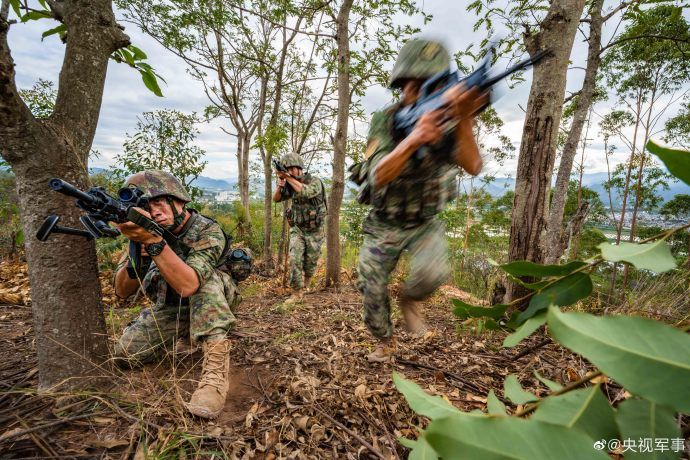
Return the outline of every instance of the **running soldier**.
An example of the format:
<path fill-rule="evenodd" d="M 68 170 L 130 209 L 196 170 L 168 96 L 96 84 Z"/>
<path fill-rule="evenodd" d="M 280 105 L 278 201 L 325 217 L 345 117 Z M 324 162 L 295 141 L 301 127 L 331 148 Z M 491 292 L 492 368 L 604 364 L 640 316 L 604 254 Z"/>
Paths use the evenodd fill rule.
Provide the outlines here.
<path fill-rule="evenodd" d="M 392 72 L 389 85 L 402 91 L 401 101 L 373 115 L 369 129 L 365 160 L 351 168 L 351 179 L 361 186 L 359 200 L 373 206 L 363 225 L 364 239 L 359 255 L 358 287 L 363 296 L 365 324 L 378 340 L 376 348 L 368 357 L 369 362 L 386 362 L 391 360 L 395 350 L 388 289 L 391 275 L 403 251 L 409 250 L 411 258 L 411 269 L 399 302 L 407 328 L 415 336 L 425 336 L 429 330 L 417 306 L 418 302 L 430 296 L 450 274 L 444 225 L 437 216 L 456 195 L 456 177 L 459 166 L 474 176 L 480 172 L 483 163 L 472 131 L 474 114 L 481 106 L 485 96 L 455 88 L 446 93 L 447 112 L 436 111 L 423 115 L 407 138 L 393 132 L 393 117 L 397 110 L 413 103 L 418 99 L 421 85 L 425 79 L 449 68 L 449 53 L 439 42 L 418 39 L 409 41 L 401 50 Z M 425 145 L 429 151 L 420 161 L 412 156 Z M 440 127 L 442 119 L 452 120 Z"/>

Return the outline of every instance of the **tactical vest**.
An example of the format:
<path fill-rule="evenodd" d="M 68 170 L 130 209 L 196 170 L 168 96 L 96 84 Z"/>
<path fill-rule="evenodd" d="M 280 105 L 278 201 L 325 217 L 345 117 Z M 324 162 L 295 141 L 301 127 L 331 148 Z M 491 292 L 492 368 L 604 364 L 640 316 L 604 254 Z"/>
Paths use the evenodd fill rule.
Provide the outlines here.
<path fill-rule="evenodd" d="M 321 190 L 320 194 L 312 198 L 308 198 L 297 196 L 293 196 L 292 201 L 292 205 L 289 211 L 288 220 L 292 221 L 291 226 L 295 225 L 302 230 L 307 231 L 313 231 L 321 227 L 326 214 L 326 203 L 325 186 L 321 180 L 307 173 L 303 184 L 308 185 L 313 181 L 318 181 L 320 185 Z"/>
<path fill-rule="evenodd" d="M 363 204 L 372 204 L 374 212 L 378 217 L 385 220 L 414 225 L 426 221 L 441 212 L 457 195 L 456 177 L 459 169 L 451 157 L 453 151 L 454 133 L 449 133 L 438 146 L 433 147 L 421 161 L 410 159 L 397 178 L 385 186 L 375 189 L 369 178 L 372 157 L 351 167 L 350 180 L 360 185 L 358 201 Z M 402 140 L 393 130 L 393 115 L 398 105 L 396 105 L 384 111 L 387 116 L 386 125 L 395 146 Z"/>

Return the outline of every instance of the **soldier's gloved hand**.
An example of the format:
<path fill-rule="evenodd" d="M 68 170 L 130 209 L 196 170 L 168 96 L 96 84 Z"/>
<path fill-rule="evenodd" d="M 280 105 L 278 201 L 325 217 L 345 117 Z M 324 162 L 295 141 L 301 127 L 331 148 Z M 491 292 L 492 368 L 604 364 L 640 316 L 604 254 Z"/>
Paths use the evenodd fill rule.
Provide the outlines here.
<path fill-rule="evenodd" d="M 489 96 L 487 92 L 481 93 L 476 87 L 467 92 L 463 85 L 456 85 L 444 93 L 443 100 L 449 104 L 449 114 L 451 118 L 462 119 L 471 117 L 482 107 L 487 103 Z"/>
<path fill-rule="evenodd" d="M 439 141 L 443 134 L 440 124 L 442 117 L 441 111 L 434 111 L 426 113 L 420 117 L 410 135 L 413 141 L 418 145 L 432 145 Z"/>
<path fill-rule="evenodd" d="M 285 180 L 289 175 L 288 173 L 280 171 L 277 171 L 277 175 L 280 179 Z"/>
<path fill-rule="evenodd" d="M 151 233 L 142 227 L 132 222 L 124 222 L 116 225 L 116 228 L 127 238 L 132 241 L 148 244 L 159 242 L 162 240 L 162 237 Z M 140 213 L 146 217 L 151 219 L 151 215 L 146 211 L 140 208 L 134 208 Z"/>
<path fill-rule="evenodd" d="M 280 187 L 284 187 L 286 184 L 286 179 L 282 178 L 279 178 L 277 185 Z"/>

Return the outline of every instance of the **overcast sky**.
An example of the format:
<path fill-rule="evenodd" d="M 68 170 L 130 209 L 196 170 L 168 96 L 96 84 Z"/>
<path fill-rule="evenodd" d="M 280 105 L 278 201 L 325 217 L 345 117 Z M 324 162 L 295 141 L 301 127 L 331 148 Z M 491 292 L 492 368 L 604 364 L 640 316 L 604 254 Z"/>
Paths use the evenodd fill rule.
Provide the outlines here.
<path fill-rule="evenodd" d="M 142 112 L 165 108 L 175 109 L 186 112 L 202 112 L 208 103 L 200 84 L 188 75 L 184 63 L 130 23 L 125 25 L 132 42 L 148 54 L 148 61 L 167 82 L 162 88 L 165 97 L 159 98 L 146 89 L 137 72 L 125 65 L 110 62 L 104 96 L 94 147 L 102 153 L 101 158 L 92 161 L 91 166 L 109 166 L 114 156 L 120 151 L 127 133 L 133 134 L 138 117 Z M 41 41 L 41 33 L 54 26 L 47 19 L 12 26 L 9 36 L 9 44 L 16 64 L 17 84 L 21 89 L 29 88 L 40 78 L 57 82 L 65 47 L 55 35 Z M 482 38 L 482 32 L 471 32 L 476 19 L 465 11 L 466 1 L 426 0 L 422 2 L 425 11 L 433 15 L 433 20 L 426 25 L 421 26 L 423 35 L 441 39 L 455 52 Z M 199 126 L 198 145 L 205 150 L 208 163 L 203 175 L 215 178 L 232 178 L 236 177 L 235 140 L 220 130 L 222 120 Z M 498 92 L 504 94 L 494 105 L 506 124 L 504 130 L 518 149 L 525 115 L 519 106 L 525 107 L 529 88 L 529 80 L 514 89 L 501 88 Z M 585 164 L 587 172 L 606 171 L 602 142 L 594 138 L 586 152 Z M 368 114 L 390 103 L 390 94 L 386 88 L 377 87 L 370 90 L 363 102 Z M 583 65 L 586 55 L 586 46 L 582 35 L 578 34 L 571 58 L 574 66 Z M 578 90 L 583 77 L 583 70 L 572 69 L 568 79 L 568 90 Z M 516 161 L 512 161 L 499 171 L 500 176 L 514 175 Z M 600 115 L 610 110 L 610 103 L 603 103 L 595 108 Z M 589 137 L 595 138 L 598 131 L 595 119 Z M 625 158 L 622 151 L 614 161 L 621 161 Z M 678 108 L 672 107 L 669 116 Z"/>

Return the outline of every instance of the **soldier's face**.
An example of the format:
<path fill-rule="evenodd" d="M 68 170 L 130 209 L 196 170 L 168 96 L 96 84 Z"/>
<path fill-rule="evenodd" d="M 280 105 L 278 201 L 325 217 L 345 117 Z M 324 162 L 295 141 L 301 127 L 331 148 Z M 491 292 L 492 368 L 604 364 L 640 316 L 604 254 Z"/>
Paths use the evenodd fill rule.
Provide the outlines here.
<path fill-rule="evenodd" d="M 171 225 L 174 223 L 174 217 L 172 209 L 166 197 L 159 197 L 149 201 L 149 211 L 153 220 L 157 223 L 164 226 Z M 178 213 L 182 213 L 182 204 L 176 200 L 172 200 L 173 204 L 176 206 Z"/>
<path fill-rule="evenodd" d="M 423 80 L 413 79 L 409 79 L 404 82 L 402 87 L 403 97 L 403 105 L 409 105 L 415 103 L 419 97 L 419 91 Z"/>
<path fill-rule="evenodd" d="M 292 166 L 288 168 L 288 172 L 293 176 L 301 176 L 302 174 L 302 168 L 296 167 L 297 166 Z"/>

